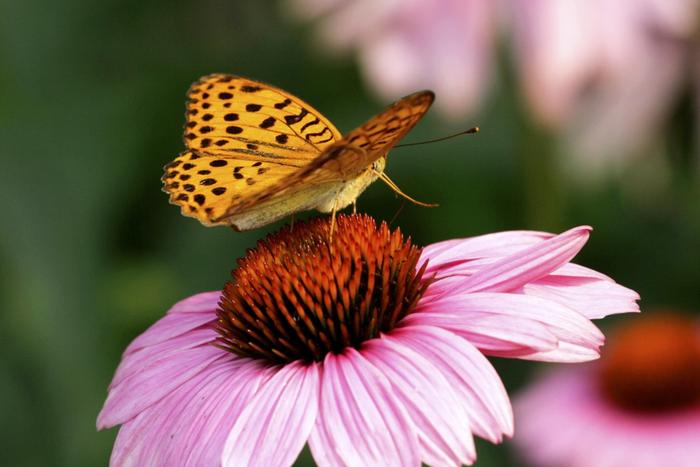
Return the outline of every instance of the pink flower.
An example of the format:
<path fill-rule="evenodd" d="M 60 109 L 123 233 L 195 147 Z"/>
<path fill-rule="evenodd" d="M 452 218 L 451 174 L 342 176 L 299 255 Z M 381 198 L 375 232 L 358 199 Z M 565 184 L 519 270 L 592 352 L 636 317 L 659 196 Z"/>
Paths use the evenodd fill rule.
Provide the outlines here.
<path fill-rule="evenodd" d="M 476 458 L 472 434 L 497 443 L 513 432 L 511 407 L 503 385 L 485 355 L 557 361 L 582 361 L 596 358 L 604 337 L 589 320 L 613 313 L 637 311 L 637 294 L 599 273 L 569 262 L 588 240 L 590 227 L 578 227 L 559 235 L 531 232 L 507 232 L 433 244 L 421 251 L 383 223 L 379 228 L 369 216 L 340 216 L 330 245 L 328 219 L 314 220 L 271 235 L 243 258 L 223 292 L 202 293 L 181 301 L 126 349 L 97 422 L 99 429 L 122 424 L 111 457 L 111 465 L 291 465 L 306 442 L 319 466 L 350 465 L 470 465 Z"/>
<path fill-rule="evenodd" d="M 540 124 L 561 133 L 565 151 L 573 157 L 569 162 L 583 175 L 626 165 L 633 151 L 649 146 L 670 114 L 697 60 L 697 54 L 692 53 L 700 11 L 700 0 L 592 0 L 588 1 L 522 0 L 499 2 L 484 0 L 289 0 L 297 15 L 307 20 L 318 19 L 318 42 L 338 50 L 353 50 L 357 54 L 361 69 L 370 85 L 386 101 L 422 88 L 436 90 L 436 106 L 448 117 L 456 119 L 476 110 L 488 94 L 490 84 L 498 73 L 493 70 L 498 54 L 497 39 L 502 31 L 511 50 L 520 88 L 535 120 Z"/>
<path fill-rule="evenodd" d="M 493 2 L 482 0 L 296 0 L 291 3 L 297 15 L 310 19 L 325 16 L 320 25 L 319 42 L 338 50 L 355 49 L 362 69 L 367 80 L 383 99 L 391 100 L 423 88 L 433 89 L 437 94 L 436 107 L 448 116 L 457 117 L 478 107 L 487 90 L 492 66 L 492 51 L 496 30 L 496 8 Z"/>
<path fill-rule="evenodd" d="M 521 74 L 521 86 L 535 116 L 542 124 L 566 131 L 569 148 L 583 158 L 576 165 L 593 173 L 604 167 L 621 166 L 621 157 L 648 144 L 668 116 L 691 70 L 692 58 L 689 45 L 697 26 L 700 4 L 697 0 L 593 0 L 585 2 L 563 2 L 555 0 L 517 0 L 510 5 L 510 27 L 515 61 Z"/>
<path fill-rule="evenodd" d="M 700 453 L 700 329 L 690 319 L 667 313 L 658 313 L 639 318 L 622 328 L 610 341 L 600 361 L 583 367 L 560 369 L 544 376 L 516 399 L 514 406 L 518 430 L 514 440 L 531 465 L 571 467 L 661 467 L 670 466 L 689 467 L 698 465 Z"/>

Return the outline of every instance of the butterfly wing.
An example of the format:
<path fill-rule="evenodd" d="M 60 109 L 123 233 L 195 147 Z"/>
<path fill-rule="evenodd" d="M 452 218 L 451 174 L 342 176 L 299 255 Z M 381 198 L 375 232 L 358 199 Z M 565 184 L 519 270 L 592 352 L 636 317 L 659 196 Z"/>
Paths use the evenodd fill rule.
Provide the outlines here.
<path fill-rule="evenodd" d="M 263 190 L 296 171 L 297 167 L 275 162 L 209 154 L 194 150 L 189 150 L 182 153 L 173 161 L 166 166 L 163 178 L 164 189 L 170 196 L 170 202 L 180 206 L 182 215 L 196 218 L 205 225 L 215 225 L 220 223 L 219 219 L 229 208 L 259 190 Z"/>
<path fill-rule="evenodd" d="M 249 154 L 254 151 L 275 159 L 290 159 L 305 163 L 341 138 L 339 131 L 315 109 L 300 99 L 278 88 L 245 78 L 220 74 L 214 74 L 202 78 L 191 86 L 188 93 L 184 142 L 189 149 L 221 150 L 236 154 Z M 251 149 L 249 145 L 255 145 L 256 149 Z"/>
<path fill-rule="evenodd" d="M 434 100 L 434 93 L 430 91 L 421 91 L 402 98 L 361 126 L 353 130 L 340 140 L 332 145 L 306 165 L 281 179 L 266 189 L 258 191 L 253 195 L 230 207 L 223 216 L 230 216 L 278 197 L 288 196 L 301 188 L 316 185 L 347 182 L 370 169 L 373 163 L 386 156 L 389 150 L 409 132 L 425 114 Z"/>
<path fill-rule="evenodd" d="M 188 93 L 184 140 L 188 149 L 166 166 L 163 178 L 164 189 L 170 196 L 171 203 L 179 205 L 183 214 L 197 219 L 205 225 L 217 224 L 228 209 L 256 196 L 258 192 L 265 191 L 312 161 L 341 138 L 339 131 L 315 109 L 300 99 L 278 88 L 245 78 L 228 75 L 217 74 L 204 77 L 192 85 Z"/>
<path fill-rule="evenodd" d="M 410 131 L 426 113 L 432 104 L 435 97 L 432 91 L 427 90 L 414 93 L 399 100 L 361 126 L 351 131 L 340 140 L 337 144 L 346 144 L 362 148 L 367 154 L 368 160 L 374 161 L 386 155 L 390 149 Z"/>

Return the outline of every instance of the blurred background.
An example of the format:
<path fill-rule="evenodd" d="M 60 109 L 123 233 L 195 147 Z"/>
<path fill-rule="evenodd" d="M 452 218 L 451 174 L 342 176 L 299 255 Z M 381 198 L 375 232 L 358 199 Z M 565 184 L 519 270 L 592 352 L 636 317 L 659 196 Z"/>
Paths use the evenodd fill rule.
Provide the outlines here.
<path fill-rule="evenodd" d="M 13 2 L 0 0 L 0 197 L 3 209 L 0 231 L 0 447 L 3 465 L 105 466 L 117 429 L 96 433 L 95 420 L 123 348 L 178 300 L 197 292 L 222 288 L 237 258 L 277 225 L 246 233 L 201 226 L 196 220 L 182 217 L 160 189 L 161 168 L 183 149 L 184 96 L 189 84 L 204 74 L 219 72 L 238 74 L 274 84 L 310 102 L 345 132 L 361 123 L 395 97 L 426 87 L 437 91 L 436 106 L 405 142 L 437 138 L 478 124 L 482 132 L 438 143 L 395 150 L 389 159 L 387 172 L 409 195 L 441 206 L 431 210 L 406 204 L 378 182 L 359 199 L 359 209 L 401 227 L 419 244 L 510 229 L 559 231 L 584 223 L 595 227 L 590 242 L 576 261 L 605 273 L 642 294 L 642 309 L 666 307 L 700 311 L 700 71 L 698 1 L 600 0 L 589 2 L 515 1 L 503 4 L 482 0 L 315 0 L 243 2 L 218 0 Z M 526 384 L 537 364 L 493 360 L 510 392 Z M 478 444 L 479 466 L 516 465 L 509 445 Z"/>

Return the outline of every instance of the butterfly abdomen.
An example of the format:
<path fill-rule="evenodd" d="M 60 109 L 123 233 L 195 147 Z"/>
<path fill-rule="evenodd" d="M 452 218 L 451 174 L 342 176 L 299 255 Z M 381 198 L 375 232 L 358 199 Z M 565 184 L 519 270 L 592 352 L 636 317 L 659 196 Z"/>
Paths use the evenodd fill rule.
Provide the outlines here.
<path fill-rule="evenodd" d="M 334 210 L 340 210 L 355 202 L 358 197 L 364 192 L 366 188 L 376 180 L 378 176 L 384 169 L 386 158 L 384 157 L 375 162 L 370 169 L 366 170 L 361 174 L 341 184 L 333 196 L 327 197 L 317 204 L 316 209 L 323 213 L 328 213 Z"/>

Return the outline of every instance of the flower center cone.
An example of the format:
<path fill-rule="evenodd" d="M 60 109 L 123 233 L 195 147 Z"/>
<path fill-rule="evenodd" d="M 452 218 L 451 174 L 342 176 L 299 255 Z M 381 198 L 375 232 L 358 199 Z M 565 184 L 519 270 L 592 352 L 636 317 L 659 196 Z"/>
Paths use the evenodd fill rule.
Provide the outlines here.
<path fill-rule="evenodd" d="M 633 323 L 618 331 L 610 340 L 603 355 L 601 362 L 600 382 L 603 393 L 616 405 L 626 410 L 648 413 L 663 412 L 685 408 L 700 403 L 700 330 L 692 319 L 679 314 L 667 313 L 660 313 L 639 317 Z"/>
<path fill-rule="evenodd" d="M 421 251 L 397 230 L 391 231 L 384 222 L 378 227 L 371 217 L 364 215 L 339 215 L 334 233 L 330 235 L 330 218 L 316 219 L 286 227 L 262 240 L 241 259 L 224 289 L 217 313 L 219 338 L 218 345 L 240 356 L 261 359 L 274 363 L 285 363 L 297 360 L 321 361 L 328 352 L 339 353 L 346 347 L 358 347 L 366 340 L 378 337 L 380 333 L 389 331 L 412 310 L 430 282 L 422 279 L 425 266 L 417 267 Z"/>

